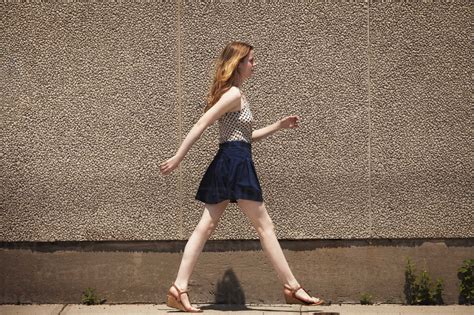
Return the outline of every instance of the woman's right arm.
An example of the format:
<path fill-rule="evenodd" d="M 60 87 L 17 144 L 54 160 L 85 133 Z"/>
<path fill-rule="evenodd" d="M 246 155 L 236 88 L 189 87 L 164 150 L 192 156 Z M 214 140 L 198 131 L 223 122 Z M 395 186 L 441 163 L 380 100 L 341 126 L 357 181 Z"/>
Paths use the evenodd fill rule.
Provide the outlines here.
<path fill-rule="evenodd" d="M 192 146 L 202 135 L 207 128 L 207 127 L 211 125 L 225 113 L 239 107 L 241 96 L 239 89 L 235 87 L 230 87 L 232 88 L 225 92 L 216 104 L 211 107 L 207 112 L 202 115 L 198 121 L 192 128 L 183 141 L 175 155 L 167 160 L 160 163 L 160 170 L 163 175 L 167 175 L 177 168 Z"/>

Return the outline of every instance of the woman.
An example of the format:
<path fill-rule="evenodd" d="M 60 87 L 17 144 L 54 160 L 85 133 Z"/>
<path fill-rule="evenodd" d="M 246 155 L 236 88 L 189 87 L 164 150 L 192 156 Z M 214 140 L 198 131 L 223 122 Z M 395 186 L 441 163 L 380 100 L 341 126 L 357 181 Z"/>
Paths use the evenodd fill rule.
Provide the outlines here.
<path fill-rule="evenodd" d="M 215 229 L 222 214 L 230 202 L 237 203 L 240 209 L 248 216 L 259 235 L 262 247 L 275 269 L 282 284 L 286 302 L 292 304 L 319 305 L 325 302 L 321 299 L 309 296 L 306 290 L 300 286 L 291 271 L 274 232 L 274 226 L 263 201 L 261 189 L 252 159 L 251 142 L 258 141 L 282 129 L 298 127 L 298 116 L 289 116 L 263 128 L 253 131 L 252 126 L 253 117 L 245 95 L 242 90 L 242 84 L 252 76 L 256 65 L 252 46 L 242 42 L 231 42 L 224 48 L 216 65 L 216 70 L 204 113 L 188 134 L 175 155 L 160 164 L 160 170 L 163 175 L 167 175 L 178 167 L 191 147 L 201 136 L 206 129 L 217 120 L 219 124 L 219 150 L 203 176 L 195 198 L 204 202 L 204 211 L 200 221 L 186 244 L 177 277 L 168 292 L 168 306 L 191 312 L 200 312 L 201 310 L 192 306 L 186 293 L 189 279 L 198 257 L 205 243 Z"/>

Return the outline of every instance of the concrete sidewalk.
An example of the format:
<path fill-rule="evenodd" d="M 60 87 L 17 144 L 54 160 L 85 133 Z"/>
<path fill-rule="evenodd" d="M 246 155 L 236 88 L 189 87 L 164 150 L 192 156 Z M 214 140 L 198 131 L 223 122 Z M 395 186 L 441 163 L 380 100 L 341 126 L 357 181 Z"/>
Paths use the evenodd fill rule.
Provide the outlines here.
<path fill-rule="evenodd" d="M 218 314 L 232 312 L 236 312 L 242 314 L 277 314 L 281 315 L 288 314 L 317 314 L 364 315 L 368 314 L 373 315 L 377 314 L 384 315 L 413 315 L 417 314 L 432 315 L 470 315 L 474 314 L 474 306 L 457 305 L 435 306 L 411 306 L 395 304 L 362 305 L 354 304 L 339 304 L 324 306 L 310 306 L 279 304 L 266 305 L 258 304 L 236 305 L 210 304 L 193 304 L 205 311 L 201 314 Z M 173 314 L 181 311 L 167 307 L 165 304 L 110 304 L 89 306 L 77 304 L 46 304 L 16 305 L 6 304 L 0 306 L 0 315 L 41 315 L 102 314 L 125 315 L 158 314 Z"/>

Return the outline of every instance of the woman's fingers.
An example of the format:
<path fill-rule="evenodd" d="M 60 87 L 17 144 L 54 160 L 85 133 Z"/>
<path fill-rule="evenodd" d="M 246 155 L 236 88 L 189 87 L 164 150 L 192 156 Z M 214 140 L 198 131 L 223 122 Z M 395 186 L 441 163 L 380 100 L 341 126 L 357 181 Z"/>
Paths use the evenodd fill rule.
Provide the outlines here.
<path fill-rule="evenodd" d="M 295 115 L 291 115 L 291 116 L 286 117 L 286 119 L 285 119 L 288 125 L 287 124 L 287 128 L 291 128 L 298 127 L 298 119 L 299 117 Z"/>
<path fill-rule="evenodd" d="M 295 115 L 290 117 L 292 117 L 292 123 L 293 127 L 298 127 L 298 124 L 299 116 Z"/>
<path fill-rule="evenodd" d="M 164 175 L 166 175 L 168 171 L 169 166 L 168 161 L 168 160 L 161 162 L 160 165 L 160 172 Z"/>
<path fill-rule="evenodd" d="M 171 170 L 167 168 L 168 169 L 165 169 L 161 171 L 163 175 L 168 175 L 171 171 Z"/>
<path fill-rule="evenodd" d="M 173 171 L 177 166 L 172 164 L 172 158 L 160 163 L 160 171 L 163 175 L 167 175 Z"/>

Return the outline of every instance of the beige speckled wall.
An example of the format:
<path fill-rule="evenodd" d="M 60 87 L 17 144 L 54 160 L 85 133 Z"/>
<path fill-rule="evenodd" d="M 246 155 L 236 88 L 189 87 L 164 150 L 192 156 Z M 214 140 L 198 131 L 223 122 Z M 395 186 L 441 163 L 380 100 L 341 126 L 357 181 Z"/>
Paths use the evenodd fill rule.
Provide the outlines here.
<path fill-rule="evenodd" d="M 217 147 L 217 127 L 212 125 L 186 156 L 180 170 L 167 177 L 160 176 L 159 163 L 173 154 L 202 111 L 214 60 L 228 40 L 244 40 L 256 46 L 257 74 L 244 86 L 259 129 L 289 114 L 299 114 L 302 120 L 298 130 L 286 130 L 253 145 L 254 159 L 264 192 L 264 198 L 279 238 L 295 239 L 412 238 L 474 238 L 472 203 L 471 116 L 472 4 L 465 0 L 443 1 L 182 1 L 102 3 L 0 3 L 1 50 L 0 59 L 2 118 L 0 241 L 104 240 L 150 240 L 187 239 L 202 214 L 202 203 L 194 200 L 196 188 Z M 258 238 L 249 221 L 234 204 L 227 209 L 212 239 L 249 239 Z"/>

